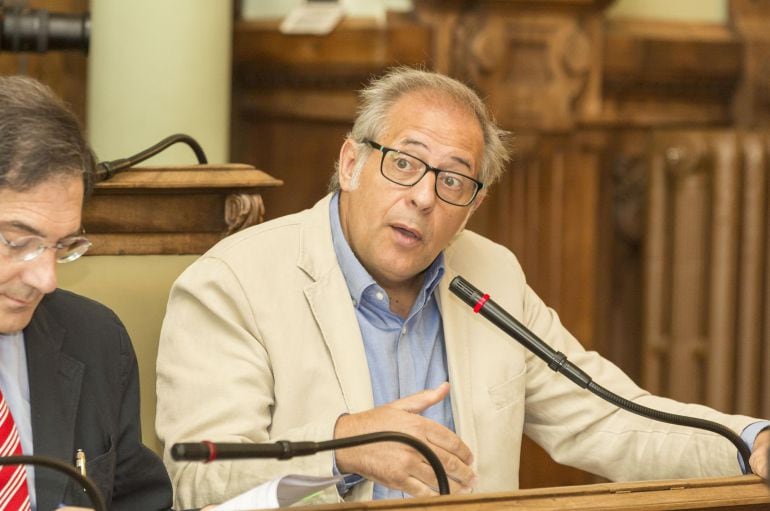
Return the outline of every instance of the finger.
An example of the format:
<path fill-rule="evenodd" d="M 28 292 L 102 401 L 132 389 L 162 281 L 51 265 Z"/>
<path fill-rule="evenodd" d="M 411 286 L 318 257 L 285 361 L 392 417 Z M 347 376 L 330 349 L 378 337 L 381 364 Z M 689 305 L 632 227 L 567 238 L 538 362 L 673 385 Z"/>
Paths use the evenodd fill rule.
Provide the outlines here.
<path fill-rule="evenodd" d="M 761 453 L 757 451 L 749 458 L 749 463 L 753 472 L 758 475 L 764 478 L 768 478 L 770 474 L 768 474 L 768 459 L 766 453 Z"/>
<path fill-rule="evenodd" d="M 457 458 L 465 465 L 471 465 L 473 462 L 473 454 L 470 448 L 454 433 L 450 430 L 442 427 L 433 427 L 426 430 L 425 435 L 426 440 L 434 447 L 434 451 L 440 450 L 449 454 Z"/>
<path fill-rule="evenodd" d="M 429 445 L 438 457 L 447 474 L 448 478 L 455 481 L 462 486 L 470 488 L 475 484 L 477 477 L 472 467 L 467 464 L 455 455 L 436 446 Z M 425 464 L 430 466 L 426 461 Z"/>
<path fill-rule="evenodd" d="M 410 496 L 415 497 L 430 497 L 440 495 L 437 489 L 432 487 L 424 482 L 419 478 L 411 476 L 405 480 L 402 490 Z"/>
<path fill-rule="evenodd" d="M 412 471 L 412 476 L 418 479 L 424 484 L 429 487 L 435 492 L 439 493 L 439 486 L 437 478 L 432 466 L 427 463 L 422 463 L 421 466 L 415 467 Z M 473 487 L 455 479 L 447 472 L 449 488 L 450 494 L 457 494 L 470 493 Z"/>
<path fill-rule="evenodd" d="M 449 383 L 445 382 L 435 388 L 424 390 L 392 402 L 387 405 L 398 409 L 417 414 L 434 405 L 440 402 L 445 398 L 449 391 Z"/>

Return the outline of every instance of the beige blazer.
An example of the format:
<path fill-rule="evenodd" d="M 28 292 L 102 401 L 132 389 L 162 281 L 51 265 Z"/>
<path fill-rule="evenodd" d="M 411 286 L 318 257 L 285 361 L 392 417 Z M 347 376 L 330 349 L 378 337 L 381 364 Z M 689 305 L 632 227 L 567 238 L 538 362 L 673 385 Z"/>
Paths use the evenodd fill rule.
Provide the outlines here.
<path fill-rule="evenodd" d="M 172 477 L 178 509 L 223 501 L 259 483 L 287 473 L 332 475 L 332 453 L 283 461 L 258 460 L 205 463 L 174 463 L 166 452 L 172 443 L 184 441 L 261 442 L 281 440 L 331 440 L 337 416 L 373 407 L 369 370 L 349 291 L 337 263 L 330 234 L 328 196 L 311 209 L 256 226 L 224 239 L 185 271 L 172 288 L 161 334 L 157 368 L 157 431 L 166 448 L 165 461 Z M 517 489 L 522 434 L 528 434 L 557 460 L 617 480 L 713 476 L 740 473 L 735 451 L 730 442 L 708 433 L 652 422 L 621 412 L 558 375 L 450 293 L 447 285 L 458 273 L 482 290 L 605 387 L 644 405 L 714 419 L 739 432 L 753 419 L 721 414 L 701 406 L 680 404 L 648 395 L 605 359 L 584 349 L 561 325 L 556 314 L 532 292 L 514 255 L 505 248 L 465 230 L 446 251 L 446 273 L 437 291 L 444 327 L 453 412 L 457 433 L 472 449 L 479 478 L 477 493 Z M 357 486 L 346 498 L 371 499 L 372 483 Z M 332 487 L 317 498 L 322 502 L 340 499 Z"/>

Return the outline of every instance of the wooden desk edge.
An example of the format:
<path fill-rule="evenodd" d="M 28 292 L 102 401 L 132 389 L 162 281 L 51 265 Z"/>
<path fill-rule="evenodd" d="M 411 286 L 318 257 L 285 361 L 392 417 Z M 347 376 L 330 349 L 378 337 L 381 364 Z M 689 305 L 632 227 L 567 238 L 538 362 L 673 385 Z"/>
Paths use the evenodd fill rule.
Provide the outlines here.
<path fill-rule="evenodd" d="M 527 509 L 546 511 L 563 509 L 580 510 L 592 510 L 597 509 L 606 511 L 627 509 L 642 510 L 719 509 L 726 505 L 730 509 L 770 509 L 770 490 L 761 478 L 751 475 L 721 478 L 685 479 L 612 483 L 531 489 L 506 492 L 393 500 L 358 502 L 299 507 L 294 508 L 300 510 L 393 510 L 397 509 L 412 510 L 446 508 L 480 511 L 487 509 L 513 509 L 520 511 Z"/>
<path fill-rule="evenodd" d="M 183 166 L 143 167 L 133 167 L 117 174 L 105 181 L 100 182 L 95 185 L 94 193 L 98 194 L 132 190 L 166 190 L 177 189 L 181 190 L 234 188 L 239 189 L 245 189 L 282 186 L 283 182 L 252 166 L 243 164 L 205 164 L 207 165 Z"/>

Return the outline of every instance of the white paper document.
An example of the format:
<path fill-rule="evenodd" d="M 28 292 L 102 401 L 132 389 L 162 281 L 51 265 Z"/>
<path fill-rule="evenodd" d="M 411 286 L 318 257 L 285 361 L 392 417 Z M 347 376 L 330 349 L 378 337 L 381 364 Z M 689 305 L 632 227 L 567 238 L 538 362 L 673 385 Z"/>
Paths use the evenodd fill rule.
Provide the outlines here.
<path fill-rule="evenodd" d="M 280 478 L 272 480 L 245 492 L 215 507 L 212 511 L 238 511 L 287 507 L 301 500 L 309 497 L 341 481 L 343 476 L 327 477 L 319 477 L 299 475 L 287 475 Z"/>

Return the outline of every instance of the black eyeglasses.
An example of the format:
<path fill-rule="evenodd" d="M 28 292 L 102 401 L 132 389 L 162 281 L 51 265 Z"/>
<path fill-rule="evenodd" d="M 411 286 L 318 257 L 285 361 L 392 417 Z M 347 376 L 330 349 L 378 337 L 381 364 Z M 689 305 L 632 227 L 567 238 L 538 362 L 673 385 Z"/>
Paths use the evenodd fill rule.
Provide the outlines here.
<path fill-rule="evenodd" d="M 432 172 L 436 175 L 435 192 L 438 198 L 450 204 L 462 207 L 470 205 L 483 187 L 483 183 L 461 173 L 436 168 L 429 165 L 421 159 L 395 149 L 383 146 L 371 140 L 365 139 L 365 143 L 382 152 L 382 157 L 380 167 L 381 174 L 391 182 L 404 186 L 415 186 L 428 172 Z"/>

